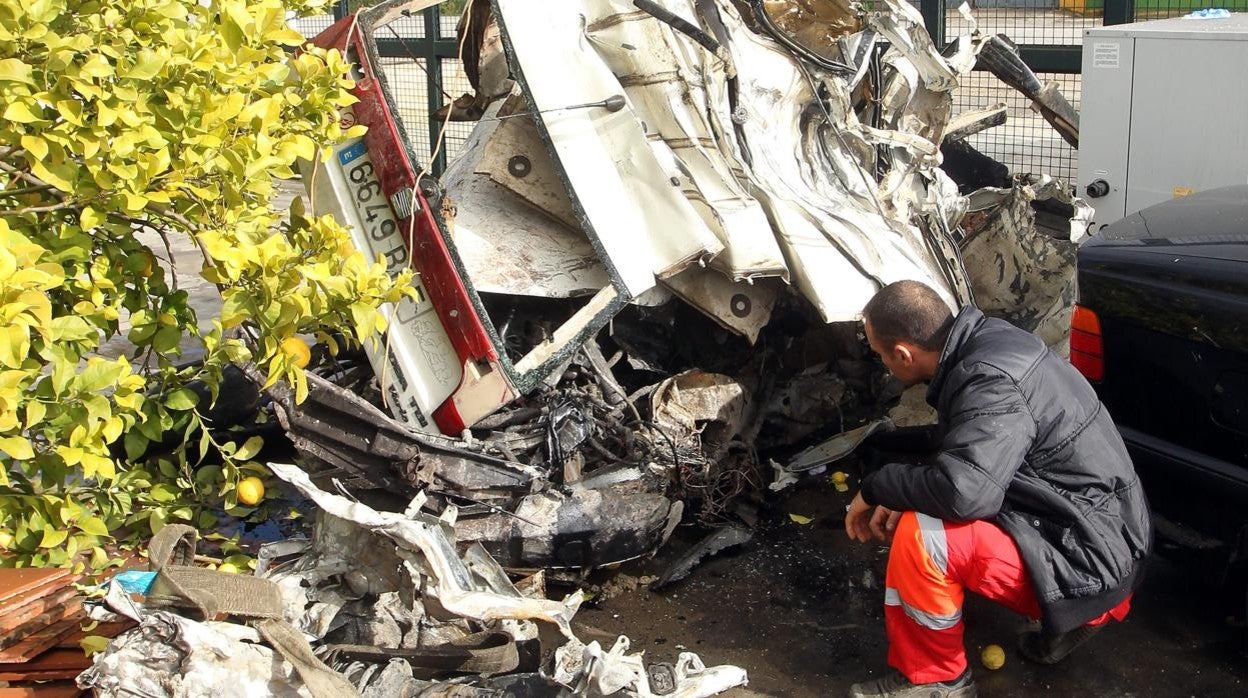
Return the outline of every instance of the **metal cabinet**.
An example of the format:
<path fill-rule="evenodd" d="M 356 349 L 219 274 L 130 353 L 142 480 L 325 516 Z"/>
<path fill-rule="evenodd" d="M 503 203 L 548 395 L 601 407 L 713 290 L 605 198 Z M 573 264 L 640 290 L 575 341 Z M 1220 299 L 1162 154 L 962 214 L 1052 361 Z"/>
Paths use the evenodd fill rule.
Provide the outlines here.
<path fill-rule="evenodd" d="M 1221 19 L 1172 19 L 1096 28 L 1085 31 L 1082 62 L 1083 80 L 1080 126 L 1079 190 L 1096 209 L 1094 230 L 1156 203 L 1206 189 L 1248 182 L 1248 13 Z"/>

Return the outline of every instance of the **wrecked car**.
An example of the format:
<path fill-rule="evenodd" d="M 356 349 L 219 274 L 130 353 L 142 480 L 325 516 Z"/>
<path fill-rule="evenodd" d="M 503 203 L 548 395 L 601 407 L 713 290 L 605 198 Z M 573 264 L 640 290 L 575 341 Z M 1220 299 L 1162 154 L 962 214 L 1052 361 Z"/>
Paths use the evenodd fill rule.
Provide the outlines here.
<path fill-rule="evenodd" d="M 759 451 L 784 457 L 878 417 L 898 393 L 857 335 L 857 313 L 878 287 L 901 278 L 922 279 L 955 307 L 971 301 L 1036 333 L 1064 352 L 1073 287 L 1073 254 L 1091 210 L 1051 177 L 1003 175 L 963 142 L 968 135 L 1003 122 L 1003 107 L 954 115 L 952 91 L 973 67 L 988 68 L 1025 93 L 1068 139 L 1077 140 L 1077 116 L 1052 85 L 1041 85 L 1006 38 L 972 31 L 940 52 L 911 5 L 889 2 L 869 13 L 830 3 L 584 1 L 552 13 L 510 0 L 476 4 L 459 20 L 466 72 L 474 91 L 447 105 L 440 118 L 477 122 L 469 139 L 439 179 L 415 158 L 378 54 L 376 36 L 391 22 L 437 3 L 430 0 L 392 0 L 342 20 L 313 39 L 320 47 L 340 49 L 355 66 L 357 102 L 341 114 L 344 125 L 363 124 L 367 133 L 338 146 L 330 159 L 303 167 L 310 206 L 349 225 L 356 246 L 395 270 L 415 269 L 418 294 L 391 308 L 386 340 L 367 347 L 363 363 L 320 372 L 305 406 L 276 389 L 276 413 L 308 468 L 408 497 L 425 492 L 434 510 L 458 507 L 460 539 L 479 542 L 508 567 L 598 567 L 654 551 L 688 513 L 709 526 L 749 520 L 770 475 Z"/>
<path fill-rule="evenodd" d="M 970 297 L 952 233 L 963 213 L 955 184 L 935 165 L 958 77 L 973 67 L 978 43 L 966 36 L 947 60 L 932 45 L 915 10 L 903 4 L 866 16 L 864 30 L 838 36 L 836 69 L 819 71 L 759 32 L 733 3 L 584 3 L 560 12 L 534 14 L 526 3 L 503 1 L 464 17 L 488 21 L 470 78 L 479 92 L 492 97 L 468 143 L 439 182 L 427 177 L 413 155 L 378 57 L 374 35 L 387 22 L 434 2 L 387 2 L 340 22 L 316 37 L 317 46 L 341 49 L 358 67 L 355 105 L 341 118 L 369 129 L 304 178 L 316 213 L 332 213 L 353 228 L 357 245 L 396 268 L 410 266 L 420 273 L 420 298 L 393 309 L 394 327 L 385 350 L 370 356 L 395 416 L 421 429 L 455 435 L 554 374 L 628 303 L 656 306 L 675 295 L 731 331 L 754 341 L 780 295 L 795 288 L 826 322 L 851 321 L 874 289 L 893 280 L 917 277 L 942 290 L 952 305 Z M 563 316 L 538 336 L 509 343 L 507 309 L 498 297 L 560 299 Z"/>

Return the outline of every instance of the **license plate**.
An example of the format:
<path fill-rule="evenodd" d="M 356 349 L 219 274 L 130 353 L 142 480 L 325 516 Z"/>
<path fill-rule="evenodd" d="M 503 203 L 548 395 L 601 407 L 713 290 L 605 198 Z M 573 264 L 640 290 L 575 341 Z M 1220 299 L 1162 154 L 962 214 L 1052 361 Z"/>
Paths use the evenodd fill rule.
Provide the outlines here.
<path fill-rule="evenodd" d="M 388 272 L 393 275 L 411 267 L 417 274 L 412 283 L 418 293 L 418 300 L 405 298 L 392 307 L 382 307 L 391 322 L 392 337 L 384 346 L 364 346 L 379 376 L 385 375 L 388 405 L 402 420 L 426 430 L 432 426 L 428 417 L 454 390 L 461 378 L 459 362 L 439 318 L 420 281 L 419 270 L 411 265 L 402 227 L 393 207 L 399 205 L 408 216 L 414 204 L 410 195 L 386 198 L 378 174 L 362 140 L 341 148 L 335 155 L 341 174 L 341 183 L 334 196 L 344 221 L 350 224 L 355 245 L 371 260 L 384 259 Z"/>

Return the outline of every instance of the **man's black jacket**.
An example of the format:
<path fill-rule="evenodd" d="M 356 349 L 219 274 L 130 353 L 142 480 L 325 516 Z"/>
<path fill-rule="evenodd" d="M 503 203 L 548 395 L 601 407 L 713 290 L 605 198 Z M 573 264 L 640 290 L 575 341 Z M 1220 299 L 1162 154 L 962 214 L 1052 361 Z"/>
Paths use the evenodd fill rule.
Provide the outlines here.
<path fill-rule="evenodd" d="M 958 314 L 926 396 L 938 411 L 943 435 L 939 452 L 923 465 L 889 464 L 863 478 L 862 494 L 866 502 L 899 511 L 916 511 L 949 521 L 990 520 L 1003 527 L 1017 543 L 1042 609 L 1047 633 L 1064 633 L 1116 606 L 1134 589 L 1151 542 L 1151 524 L 1145 496 L 1118 431 L 1090 385 L 1069 363 L 1048 350 L 1038 338 L 1003 321 L 989 318 L 970 306 Z"/>

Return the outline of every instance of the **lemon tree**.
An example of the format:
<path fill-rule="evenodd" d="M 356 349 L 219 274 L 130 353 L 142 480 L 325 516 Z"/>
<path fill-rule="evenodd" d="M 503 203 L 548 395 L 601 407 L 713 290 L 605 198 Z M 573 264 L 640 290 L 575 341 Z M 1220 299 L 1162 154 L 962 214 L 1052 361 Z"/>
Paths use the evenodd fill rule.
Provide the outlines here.
<path fill-rule="evenodd" d="M 301 400 L 307 390 L 298 335 L 366 340 L 386 325 L 377 307 L 408 292 L 408 278 L 390 279 L 379 262 L 361 256 L 334 220 L 274 210 L 275 178 L 292 177 L 297 160 L 328 156 L 330 146 L 343 138 L 337 111 L 352 102 L 348 66 L 340 54 L 302 46 L 306 40 L 287 25 L 288 16 L 325 12 L 326 0 L 0 0 L 0 434 L 0 565 L 106 564 L 118 544 L 129 545 L 174 520 L 210 528 L 213 508 L 245 516 L 235 491 L 238 481 L 264 472 L 252 461 L 261 443 L 214 443 L 202 417 L 229 362 L 254 361 L 274 381 L 289 380 Z M 196 274 L 218 286 L 224 304 L 219 318 L 198 317 L 178 281 Z M 187 238 L 201 255 L 161 265 L 170 239 Z M 134 350 L 114 359 L 99 355 L 101 344 L 119 335 L 126 336 Z M 187 367 L 181 353 L 192 345 L 204 359 Z M 188 387 L 193 380 L 208 385 L 208 399 Z M 219 463 L 203 467 L 206 453 Z"/>

